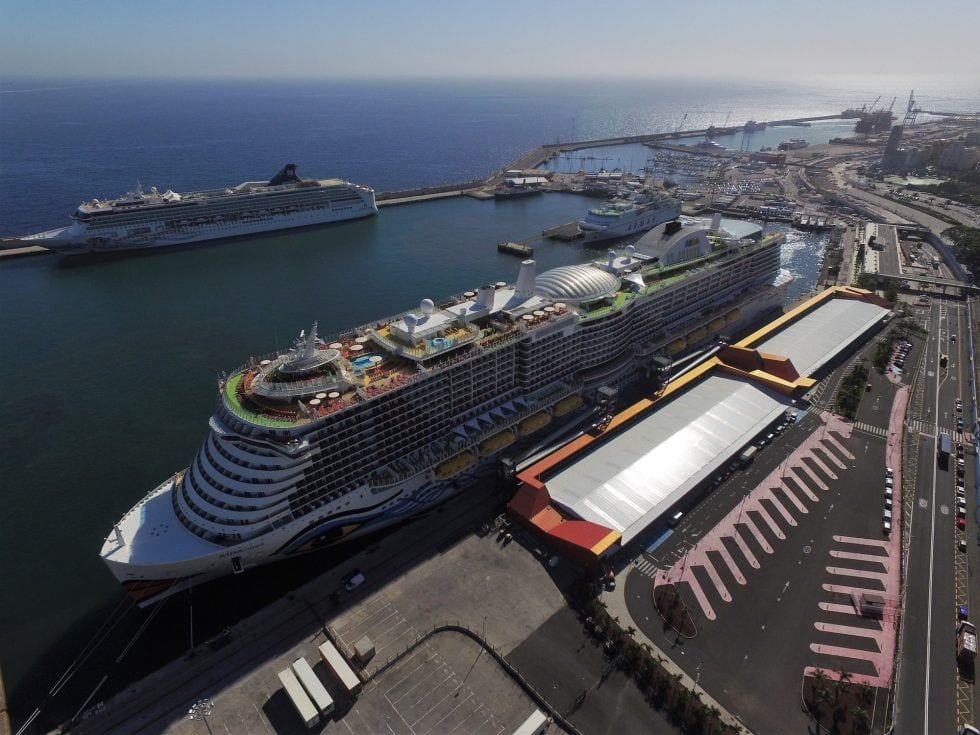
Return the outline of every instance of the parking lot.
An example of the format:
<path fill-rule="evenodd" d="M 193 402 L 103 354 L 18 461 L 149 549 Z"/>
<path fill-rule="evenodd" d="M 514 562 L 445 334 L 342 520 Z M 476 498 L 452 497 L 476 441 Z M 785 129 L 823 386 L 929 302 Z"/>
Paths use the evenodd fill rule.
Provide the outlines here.
<path fill-rule="evenodd" d="M 496 735 L 513 732 L 536 708 L 533 702 L 474 641 L 458 633 L 446 632 L 436 634 L 382 674 L 365 689 L 352 709 L 336 722 L 331 722 L 325 733 L 383 733 L 411 735 L 462 733 L 478 735 Z"/>

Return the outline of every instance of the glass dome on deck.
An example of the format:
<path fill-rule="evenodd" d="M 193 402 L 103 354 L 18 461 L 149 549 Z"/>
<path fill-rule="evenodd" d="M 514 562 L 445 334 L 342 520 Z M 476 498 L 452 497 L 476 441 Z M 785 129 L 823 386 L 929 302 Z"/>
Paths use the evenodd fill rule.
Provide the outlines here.
<path fill-rule="evenodd" d="M 584 302 L 612 296 L 620 289 L 620 279 L 615 275 L 589 264 L 581 264 L 554 268 L 539 275 L 535 280 L 535 293 L 544 298 L 560 301 Z"/>

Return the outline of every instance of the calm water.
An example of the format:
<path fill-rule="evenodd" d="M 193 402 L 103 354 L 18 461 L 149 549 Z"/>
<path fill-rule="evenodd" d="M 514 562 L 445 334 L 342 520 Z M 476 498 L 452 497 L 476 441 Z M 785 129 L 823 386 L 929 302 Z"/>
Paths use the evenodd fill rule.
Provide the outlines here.
<path fill-rule="evenodd" d="M 436 299 L 493 280 L 514 279 L 518 260 L 495 252 L 496 242 L 532 236 L 544 227 L 578 218 L 593 201 L 567 195 L 546 195 L 499 204 L 463 199 L 384 209 L 380 217 L 298 234 L 66 267 L 50 256 L 0 262 L 0 335 L 6 371 L 0 396 L 0 556 L 5 562 L 0 597 L 0 660 L 16 717 L 28 714 L 92 635 L 121 592 L 96 554 L 115 519 L 161 479 L 187 464 L 201 444 L 216 394 L 216 375 L 259 353 L 281 346 L 316 319 L 326 333 L 404 309 L 424 297 Z M 737 120 L 822 114 L 867 101 L 872 86 L 684 86 L 665 83 L 429 83 L 425 84 L 113 83 L 82 85 L 6 81 L 0 94 L 0 234 L 9 235 L 59 226 L 82 198 L 119 194 L 136 183 L 194 189 L 271 176 L 286 161 L 296 161 L 305 175 L 339 175 L 386 189 L 479 177 L 542 141 L 673 129 L 688 112 L 687 126 L 721 124 L 730 109 Z M 797 273 L 794 294 L 810 289 L 819 263 L 819 239 L 794 235 L 784 248 L 784 265 Z M 134 654 L 145 666 L 174 655 L 187 645 L 170 634 L 168 612 L 153 622 Z M 93 668 L 46 709 L 72 715 L 102 672 L 124 681 L 118 670 Z M 220 628 L 224 620 L 249 611 L 236 594 L 209 608 L 206 595 L 196 599 L 194 620 Z M 581 248 L 553 242 L 535 253 L 541 269 L 583 260 Z M 980 96 L 965 85 L 945 89 L 941 104 L 962 108 Z"/>

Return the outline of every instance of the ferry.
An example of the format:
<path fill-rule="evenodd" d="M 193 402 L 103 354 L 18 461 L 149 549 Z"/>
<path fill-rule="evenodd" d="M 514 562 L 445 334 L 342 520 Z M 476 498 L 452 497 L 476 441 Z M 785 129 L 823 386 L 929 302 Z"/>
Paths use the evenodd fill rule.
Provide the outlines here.
<path fill-rule="evenodd" d="M 659 225 L 681 215 L 681 203 L 666 192 L 651 190 L 643 190 L 619 196 L 601 206 L 589 210 L 587 216 L 578 222 L 579 230 L 584 233 L 580 241 L 584 244 L 642 234 Z"/>

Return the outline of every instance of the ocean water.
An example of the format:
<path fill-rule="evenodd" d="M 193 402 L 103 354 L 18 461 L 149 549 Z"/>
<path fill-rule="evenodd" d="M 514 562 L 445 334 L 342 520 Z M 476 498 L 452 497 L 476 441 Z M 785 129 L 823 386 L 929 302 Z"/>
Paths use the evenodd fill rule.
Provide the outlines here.
<path fill-rule="evenodd" d="M 518 260 L 495 252 L 497 242 L 529 237 L 543 228 L 577 218 L 595 201 L 565 194 L 497 203 L 462 199 L 388 208 L 375 218 L 310 231 L 78 265 L 65 264 L 53 255 L 0 262 L 0 337 L 6 368 L 0 399 L 0 555 L 5 561 L 0 597 L 0 659 L 16 721 L 42 702 L 47 723 L 72 714 L 104 673 L 111 677 L 106 690 L 186 649 L 187 601 L 177 600 L 151 623 L 121 669 L 112 661 L 144 618 L 133 611 L 57 697 L 45 697 L 56 680 L 88 643 L 121 595 L 97 554 L 113 522 L 145 492 L 188 462 L 200 446 L 216 394 L 216 376 L 252 355 L 282 346 L 315 319 L 326 334 L 401 310 L 425 297 L 437 299 L 494 280 L 515 278 Z M 13 80 L 0 81 L 0 235 L 9 236 L 61 226 L 81 199 L 119 195 L 137 184 L 185 191 L 271 177 L 285 162 L 297 162 L 304 176 L 340 176 L 385 190 L 481 177 L 542 142 L 638 133 L 738 121 L 829 114 L 884 94 L 907 95 L 906 81 L 846 79 L 794 84 L 633 82 L 176 82 Z M 264 600 L 237 579 L 218 594 L 195 593 L 194 619 L 201 639 Z M 793 234 L 783 250 L 783 265 L 795 272 L 794 294 L 812 288 L 819 262 L 820 237 Z M 916 81 L 928 109 L 980 108 L 978 82 Z M 535 253 L 541 270 L 595 256 L 573 245 L 549 243 Z M 311 570 L 300 563 L 290 581 L 264 576 L 266 594 L 278 594 Z M 803 129 L 787 128 L 784 137 L 800 137 Z"/>

